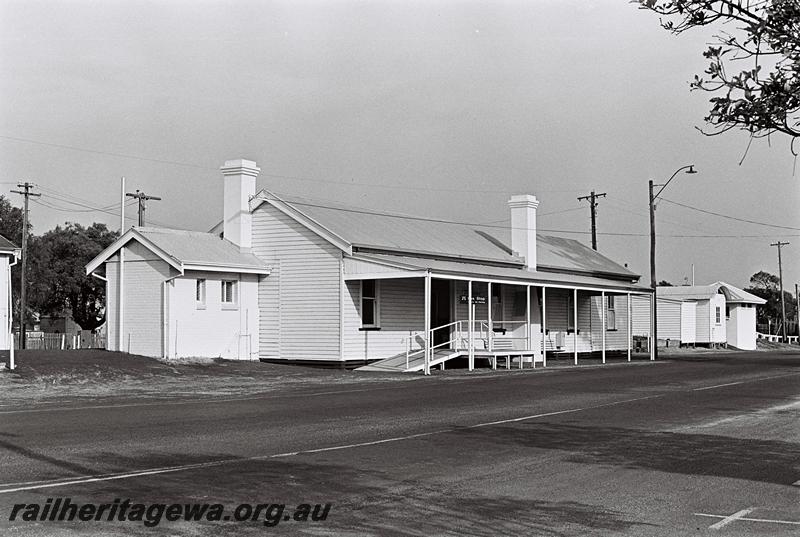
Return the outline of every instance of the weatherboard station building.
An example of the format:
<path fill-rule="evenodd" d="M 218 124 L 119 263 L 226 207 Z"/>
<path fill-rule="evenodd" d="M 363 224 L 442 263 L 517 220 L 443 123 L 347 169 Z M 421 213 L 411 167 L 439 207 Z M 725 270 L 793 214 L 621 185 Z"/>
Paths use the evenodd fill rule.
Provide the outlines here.
<path fill-rule="evenodd" d="M 650 289 L 639 284 L 639 275 L 577 241 L 540 234 L 536 228 L 537 198 L 530 195 L 513 196 L 508 202 L 512 224 L 504 229 L 383 213 L 274 195 L 266 190 L 255 192 L 259 169 L 254 161 L 231 160 L 222 167 L 224 220 L 208 233 L 148 227 L 132 227 L 85 267 L 107 280 L 107 349 L 167 358 L 196 356 L 361 367 L 374 370 L 424 371 L 455 358 L 464 358 L 472 369 L 477 361 L 508 367 L 536 366 L 556 354 L 577 358 L 584 353 L 631 352 L 633 335 L 647 335 L 649 326 L 637 330 L 631 318 L 632 300 L 649 300 Z"/>

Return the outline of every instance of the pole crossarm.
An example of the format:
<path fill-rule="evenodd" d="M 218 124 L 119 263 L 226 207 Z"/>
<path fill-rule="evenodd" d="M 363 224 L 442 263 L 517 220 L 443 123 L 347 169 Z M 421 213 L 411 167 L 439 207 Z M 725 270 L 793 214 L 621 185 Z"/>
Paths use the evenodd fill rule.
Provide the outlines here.
<path fill-rule="evenodd" d="M 148 195 L 142 192 L 137 189 L 135 193 L 125 193 L 125 196 L 136 199 L 138 202 L 138 222 L 140 227 L 143 227 L 145 224 L 145 216 L 146 206 L 145 202 L 149 200 L 155 200 L 160 201 L 162 198 L 155 196 Z"/>
<path fill-rule="evenodd" d="M 588 200 L 590 204 L 591 227 L 592 239 L 592 248 L 597 251 L 597 242 L 596 219 L 597 208 L 598 204 L 596 200 L 602 197 L 606 197 L 606 193 L 597 194 L 593 189 L 589 195 L 578 197 L 578 201 Z"/>

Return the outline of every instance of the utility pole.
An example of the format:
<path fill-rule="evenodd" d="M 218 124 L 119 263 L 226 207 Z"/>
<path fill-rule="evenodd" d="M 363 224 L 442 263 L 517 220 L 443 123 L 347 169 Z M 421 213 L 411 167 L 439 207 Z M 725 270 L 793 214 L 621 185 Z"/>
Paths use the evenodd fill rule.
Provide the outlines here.
<path fill-rule="evenodd" d="M 653 347 L 652 352 L 653 359 L 657 359 L 657 326 L 657 291 L 656 268 L 656 240 L 655 213 L 654 180 L 649 180 L 649 207 L 650 229 L 650 271 L 652 295 L 652 330 L 651 339 Z"/>
<path fill-rule="evenodd" d="M 146 207 L 145 202 L 148 200 L 161 200 L 160 197 L 146 195 L 144 192 L 140 192 L 137 188 L 136 193 L 126 193 L 125 195 L 128 197 L 134 198 L 138 200 L 138 225 L 142 228 L 145 224 L 145 213 Z"/>
<path fill-rule="evenodd" d="M 21 278 L 20 311 L 20 349 L 26 349 L 26 320 L 27 298 L 27 283 L 26 279 L 27 273 L 27 252 L 28 230 L 29 197 L 40 197 L 42 193 L 34 193 L 30 191 L 35 186 L 27 181 L 17 185 L 21 190 L 12 190 L 11 192 L 23 195 L 24 199 L 22 242 Z"/>
<path fill-rule="evenodd" d="M 588 196 L 577 197 L 578 201 L 588 200 L 590 204 L 591 216 L 592 249 L 597 250 L 596 221 L 596 211 L 597 205 L 596 199 L 607 196 L 605 193 L 596 194 L 593 190 Z"/>
<path fill-rule="evenodd" d="M 695 174 L 694 165 L 687 165 L 677 169 L 667 181 L 662 185 L 654 185 L 653 180 L 649 180 L 649 205 L 650 227 L 650 263 L 651 277 L 652 299 L 652 340 L 653 344 L 651 360 L 656 360 L 658 355 L 657 342 L 658 342 L 657 303 L 656 257 L 656 238 L 655 215 L 656 202 L 660 195 L 676 176 L 682 171 L 688 174 Z M 658 191 L 654 193 L 654 186 L 658 186 L 662 187 Z"/>
<path fill-rule="evenodd" d="M 795 291 L 796 313 L 795 317 L 796 325 L 797 335 L 800 336 L 800 293 L 798 293 L 798 285 L 796 282 L 795 287 Z M 800 343 L 800 337 L 799 340 Z"/>
<path fill-rule="evenodd" d="M 778 241 L 778 242 L 769 244 L 772 246 L 776 246 L 778 250 L 780 293 L 782 316 L 782 342 L 787 342 L 786 325 L 786 320 L 785 301 L 782 277 L 782 267 L 781 250 L 782 246 L 788 245 L 791 243 Z"/>

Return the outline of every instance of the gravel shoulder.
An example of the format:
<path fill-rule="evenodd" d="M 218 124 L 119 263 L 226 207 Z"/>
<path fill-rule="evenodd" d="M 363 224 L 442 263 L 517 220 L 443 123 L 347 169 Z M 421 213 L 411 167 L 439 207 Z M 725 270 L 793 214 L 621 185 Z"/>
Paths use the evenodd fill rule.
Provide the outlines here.
<path fill-rule="evenodd" d="M 167 361 L 142 356 L 99 350 L 76 351 L 21 351 L 16 354 L 17 369 L 0 371 L 0 408 L 67 402 L 73 403 L 94 402 L 133 397 L 158 399 L 196 397 L 242 397 L 319 386 L 366 384 L 412 381 L 420 377 L 416 375 L 378 374 L 365 374 L 347 370 L 315 368 L 247 361 L 207 360 L 207 359 Z"/>

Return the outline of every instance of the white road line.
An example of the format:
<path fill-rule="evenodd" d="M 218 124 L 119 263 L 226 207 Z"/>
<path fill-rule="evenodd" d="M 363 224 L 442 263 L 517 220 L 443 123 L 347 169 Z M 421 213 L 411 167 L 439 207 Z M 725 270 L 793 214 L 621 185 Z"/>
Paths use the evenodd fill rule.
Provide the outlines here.
<path fill-rule="evenodd" d="M 618 401 L 591 406 L 551 412 L 476 424 L 464 427 L 458 427 L 358 443 L 267 455 L 209 461 L 202 463 L 147 469 L 135 472 L 103 474 L 38 482 L 33 484 L 8 488 L 12 483 L 0 484 L 0 494 L 89 483 L 124 479 L 175 472 L 194 469 L 216 467 L 230 464 L 296 456 L 304 454 L 310 454 L 355 448 L 402 441 L 459 431 L 466 428 L 475 428 L 517 422 L 562 414 L 579 412 L 639 401 L 665 397 L 661 394 Z"/>
<path fill-rule="evenodd" d="M 743 517 L 739 520 L 746 521 L 781 524 L 796 525 L 800 525 L 800 521 L 775 520 L 771 519 L 750 518 L 746 517 Z"/>
<path fill-rule="evenodd" d="M 793 521 L 772 519 L 754 518 L 741 516 L 741 517 L 736 518 L 736 520 L 752 522 L 772 523 L 779 524 L 796 525 L 800 525 L 800 521 Z M 694 513 L 695 516 L 699 516 L 715 518 L 726 519 L 730 517 L 723 515 L 719 515 L 700 513 Z"/>
<path fill-rule="evenodd" d="M 705 387 L 697 388 L 696 388 L 691 391 L 702 391 L 707 390 L 736 385 L 743 384 L 744 380 L 739 382 L 735 382 Z"/>
<path fill-rule="evenodd" d="M 754 510 L 754 508 L 748 508 L 739 511 L 722 519 L 718 522 L 717 522 L 708 527 L 715 530 L 720 529 L 734 521 L 740 519 L 748 514 Z"/>
<path fill-rule="evenodd" d="M 359 443 L 322 448 L 277 454 L 269 456 L 268 458 L 282 458 L 295 456 L 303 454 L 309 454 L 356 448 L 393 442 L 430 436 L 455 431 L 455 429 L 445 429 L 434 431 L 404 436 Z"/>

